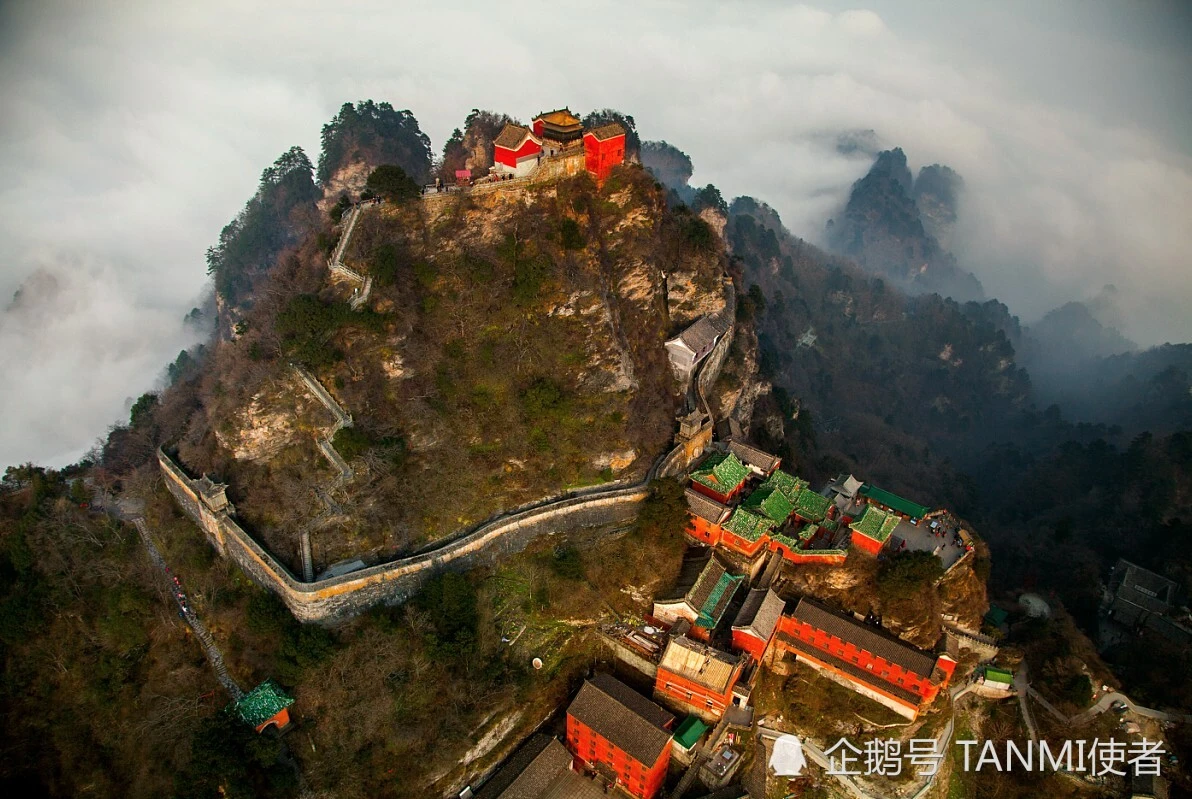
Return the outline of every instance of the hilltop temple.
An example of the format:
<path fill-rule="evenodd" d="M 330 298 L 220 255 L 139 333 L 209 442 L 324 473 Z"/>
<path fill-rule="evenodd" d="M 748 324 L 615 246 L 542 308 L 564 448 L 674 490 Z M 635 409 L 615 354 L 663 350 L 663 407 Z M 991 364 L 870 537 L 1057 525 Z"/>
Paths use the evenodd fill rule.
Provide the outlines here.
<path fill-rule="evenodd" d="M 529 128 L 511 123 L 507 124 L 494 141 L 494 159 L 493 174 L 523 177 L 533 172 L 544 158 L 584 153 L 585 169 L 601 182 L 607 179 L 614 167 L 625 161 L 626 131 L 619 123 L 611 123 L 585 130 L 580 120 L 565 108 L 538 115 L 533 119 Z"/>

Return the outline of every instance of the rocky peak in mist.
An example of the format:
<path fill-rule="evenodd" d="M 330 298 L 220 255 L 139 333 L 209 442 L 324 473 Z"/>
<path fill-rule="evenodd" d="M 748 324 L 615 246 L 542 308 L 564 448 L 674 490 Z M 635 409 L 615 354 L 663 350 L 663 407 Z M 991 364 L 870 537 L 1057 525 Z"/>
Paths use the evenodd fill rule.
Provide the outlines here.
<path fill-rule="evenodd" d="M 921 171 L 918 182 L 913 178 L 904 152 L 899 147 L 879 153 L 870 171 L 853 185 L 847 204 L 842 213 L 828 223 L 827 240 L 831 249 L 856 261 L 865 271 L 891 281 L 900 288 L 914 294 L 933 292 L 961 301 L 983 299 L 983 290 L 975 276 L 958 266 L 954 257 L 937 239 L 933 231 L 944 233 L 949 240 L 956 213 L 956 203 L 962 182 L 953 170 L 936 164 Z"/>
<path fill-rule="evenodd" d="M 4 310 L 10 313 L 31 312 L 38 308 L 50 304 L 60 295 L 62 287 L 57 276 L 45 268 L 40 268 L 29 274 L 14 293 L 10 302 Z"/>
<path fill-rule="evenodd" d="M 901 148 L 897 147 L 891 150 L 880 152 L 866 179 L 879 182 L 884 181 L 893 181 L 900 188 L 902 193 L 909 197 L 913 189 L 913 180 L 905 154 Z"/>
<path fill-rule="evenodd" d="M 1029 331 L 1037 346 L 1051 353 L 1062 354 L 1062 358 L 1069 363 L 1134 351 L 1138 348 L 1136 343 L 1127 338 L 1116 328 L 1107 326 L 1097 319 L 1087 305 L 1081 302 L 1070 302 L 1047 313 L 1041 320 L 1030 326 Z"/>
<path fill-rule="evenodd" d="M 694 197 L 694 189 L 688 185 L 694 171 L 692 161 L 686 153 L 665 141 L 647 141 L 642 143 L 640 155 L 642 165 L 661 183 L 667 188 L 677 193 L 684 202 L 688 202 Z"/>
<path fill-rule="evenodd" d="M 964 184 L 963 179 L 949 167 L 937 164 L 921 167 L 913 187 L 913 197 L 926 232 L 937 240 L 942 248 L 951 250 L 953 232 L 958 216 L 958 203 Z"/>
<path fill-rule="evenodd" d="M 835 148 L 838 153 L 849 158 L 857 158 L 874 159 L 882 149 L 875 131 L 871 129 L 847 131 L 836 136 Z"/>

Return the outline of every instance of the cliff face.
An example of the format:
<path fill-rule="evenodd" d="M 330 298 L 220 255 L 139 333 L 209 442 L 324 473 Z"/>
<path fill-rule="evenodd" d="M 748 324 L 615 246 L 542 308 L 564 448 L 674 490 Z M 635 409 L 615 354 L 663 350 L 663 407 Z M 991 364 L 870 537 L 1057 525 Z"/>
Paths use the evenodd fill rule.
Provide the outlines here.
<path fill-rule="evenodd" d="M 335 512 L 316 534 L 318 566 L 349 557 L 381 558 L 411 551 L 491 514 L 577 486 L 643 474 L 669 443 L 680 391 L 668 367 L 663 341 L 702 315 L 723 310 L 724 249 L 700 219 L 668 210 L 662 194 L 642 170 L 629 167 L 598 191 L 585 175 L 538 185 L 505 186 L 369 208 L 361 214 L 343 253 L 344 266 L 372 280 L 368 302 L 353 312 L 347 302 L 360 285 L 328 275 L 323 255 L 311 240 L 274 272 L 236 340 L 223 344 L 206 379 L 209 398 L 179 445 L 179 456 L 193 470 L 214 471 L 230 483 L 245 522 L 280 555 L 297 551 L 294 537 L 307 521 L 314 496 Z M 355 422 L 335 437 L 335 446 L 351 466 L 351 479 L 333 480 L 340 469 L 316 451 L 314 441 L 331 433 L 331 418 L 288 374 L 288 362 L 302 361 Z"/>

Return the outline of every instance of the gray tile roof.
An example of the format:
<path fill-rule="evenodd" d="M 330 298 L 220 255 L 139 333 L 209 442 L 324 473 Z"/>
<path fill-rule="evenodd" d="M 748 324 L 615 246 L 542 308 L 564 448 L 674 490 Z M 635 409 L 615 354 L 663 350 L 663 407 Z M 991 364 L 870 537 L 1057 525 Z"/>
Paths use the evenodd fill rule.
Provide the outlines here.
<path fill-rule="evenodd" d="M 747 630 L 765 640 L 769 639 L 781 615 L 786 603 L 774 590 L 752 589 L 732 627 Z"/>
<path fill-rule="evenodd" d="M 474 799 L 540 799 L 562 773 L 570 769 L 572 756 L 560 742 L 546 735 L 539 733 L 531 737 L 474 795 Z"/>
<path fill-rule="evenodd" d="M 594 135 L 598 141 L 602 141 L 627 134 L 625 130 L 619 123 L 613 122 L 585 131 L 585 135 Z"/>
<path fill-rule="evenodd" d="M 906 670 L 924 677 L 930 677 L 934 669 L 936 658 L 903 642 L 885 632 L 833 611 L 805 597 L 800 600 L 791 615 L 797 620 L 807 623 L 890 663 L 898 665 Z"/>
<path fill-rule="evenodd" d="M 655 596 L 655 601 L 661 603 L 674 603 L 688 598 L 689 594 L 694 588 L 713 556 L 712 549 L 690 549 L 685 553 L 680 572 L 675 584 L 669 591 L 662 592 Z"/>
<path fill-rule="evenodd" d="M 727 506 L 712 499 L 688 487 L 685 491 L 685 497 L 691 513 L 717 525 L 726 518 L 731 509 Z"/>
<path fill-rule="evenodd" d="M 726 331 L 727 327 L 716 316 L 704 316 L 683 331 L 677 338 L 699 356 L 711 350 L 717 341 Z"/>
<path fill-rule="evenodd" d="M 777 468 L 781 461 L 779 457 L 765 452 L 744 442 L 735 439 L 728 442 L 728 450 L 736 455 L 738 459 L 747 465 L 755 467 L 767 474 Z"/>
<path fill-rule="evenodd" d="M 756 588 L 750 590 L 746 597 L 740 610 L 732 625 L 735 628 L 748 628 L 752 623 L 766 596 L 767 591 L 764 589 Z"/>
<path fill-rule="evenodd" d="M 502 130 L 494 140 L 494 145 L 509 149 L 513 149 L 517 148 L 527 134 L 531 133 L 530 129 L 508 122 Z"/>
<path fill-rule="evenodd" d="M 696 582 L 687 593 L 687 599 L 694 609 L 700 610 L 708 600 L 720 579 L 728 570 L 725 564 L 713 554 L 701 572 Z M 731 595 L 726 598 L 721 596 L 727 605 L 727 599 L 731 599 Z"/>
<path fill-rule="evenodd" d="M 671 733 L 666 727 L 675 721 L 673 715 L 609 675 L 601 674 L 585 682 L 568 709 L 568 714 L 646 766 L 652 765 L 670 742 Z"/>
<path fill-rule="evenodd" d="M 1120 558 L 1115 567 L 1115 581 L 1120 580 L 1118 589 L 1119 594 L 1124 591 L 1131 600 L 1140 599 L 1139 603 L 1152 610 L 1164 610 L 1177 602 L 1178 586 L 1174 581 Z"/>

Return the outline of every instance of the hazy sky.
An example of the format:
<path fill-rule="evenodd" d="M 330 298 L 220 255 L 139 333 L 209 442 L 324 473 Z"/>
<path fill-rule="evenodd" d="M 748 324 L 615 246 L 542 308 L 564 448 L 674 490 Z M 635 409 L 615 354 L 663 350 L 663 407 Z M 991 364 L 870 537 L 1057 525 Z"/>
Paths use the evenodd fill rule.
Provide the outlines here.
<path fill-rule="evenodd" d="M 180 321 L 206 289 L 204 251 L 252 193 L 262 169 L 293 143 L 317 160 L 320 127 L 344 101 L 371 98 L 413 110 L 437 150 L 472 107 L 494 108 L 526 119 L 542 109 L 616 107 L 634 115 L 643 138 L 668 140 L 693 156 L 697 183 L 715 182 L 727 197 L 748 193 L 775 205 L 793 231 L 813 241 L 868 163 L 835 155 L 831 143 L 841 130 L 873 129 L 884 146 L 902 145 L 914 166 L 941 161 L 958 169 L 967 183 L 957 255 L 1028 323 L 1063 301 L 1093 296 L 1105 283 L 1117 284 L 1129 335 L 1143 343 L 1192 340 L 1192 224 L 1192 71 L 1190 11 L 1180 3 L 1000 2 L 961 8 L 955 2 L 782 3 L 590 2 L 564 10 L 544 3 L 238 2 L 63 3 L 39 0 L 0 3 L 0 306 L 0 465 L 33 459 L 58 466 L 75 458 L 126 413 L 132 398 L 155 386 L 165 365 L 191 340 Z M 7 302 L 23 283 L 29 286 L 18 303 Z"/>

